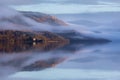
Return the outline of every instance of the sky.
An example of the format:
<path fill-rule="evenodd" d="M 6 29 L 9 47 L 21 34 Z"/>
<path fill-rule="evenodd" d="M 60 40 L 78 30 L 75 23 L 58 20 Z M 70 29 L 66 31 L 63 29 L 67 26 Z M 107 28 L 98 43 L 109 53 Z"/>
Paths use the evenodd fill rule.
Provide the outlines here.
<path fill-rule="evenodd" d="M 119 11 L 120 13 L 120 0 L 0 0 L 0 6 L 0 10 L 2 9 L 3 11 L 2 12 L 6 9 L 2 8 L 1 7 L 2 6 L 9 6 L 15 9 L 23 11 L 33 11 L 46 13 L 51 14 L 69 14 L 88 13 L 105 12 L 117 12 Z M 94 76 L 96 73 L 100 75 L 98 77 L 104 76 L 103 75 L 103 73 L 105 73 L 105 80 L 107 79 L 107 77 L 111 76 L 113 78 L 118 78 L 119 80 L 120 72 L 106 72 L 106 74 L 103 70 L 103 72 L 100 72 L 99 70 L 97 71 L 91 71 L 88 73 L 94 73 L 89 75 L 92 75 L 87 77 L 90 77 L 95 78 Z M 82 73 L 86 71 L 76 70 L 71 70 L 70 68 L 69 72 L 66 70 L 65 69 L 66 74 L 74 72 L 75 73 Z M 58 69 L 56 70 L 60 75 L 62 71 Z M 10 12 L 11 10 L 8 12 L 5 13 L 9 13 L 10 17 L 12 13 L 13 12 L 15 11 Z M 81 77 L 86 78 L 86 72 L 84 76 L 83 74 Z M 79 75 L 75 75 L 72 77 L 76 78 L 74 77 L 79 77 Z M 1 16 L 5 15 L 6 16 L 3 12 L 3 14 L 0 13 L 0 17 Z M 57 76 L 55 77 L 60 78 L 64 76 Z M 70 74 L 67 76 L 65 77 L 70 77 L 71 74 Z M 51 78 L 54 78 L 54 76 L 50 75 Z M 36 74 L 39 74 L 37 73 L 35 74 L 35 78 L 37 76 Z M 44 73 L 39 73 L 40 74 L 42 75 Z M 28 78 L 29 76 L 30 75 L 32 74 L 28 74 Z M 20 75 L 19 73 L 16 75 Z M 98 21 L 98 19 L 95 20 Z M 108 20 L 104 19 L 105 20 L 107 21 Z M 90 19 L 92 20 L 91 17 Z M 99 29 L 98 27 L 97 29 Z M 118 19 L 118 16 L 117 17 Z M 118 21 L 119 23 L 119 20 Z M 23 73 L 22 74 L 23 76 Z M 45 76 L 45 73 L 44 74 Z"/>
<path fill-rule="evenodd" d="M 117 11 L 120 11 L 120 0 L 2 0 L 4 1 L 0 1 L 0 5 L 7 5 L 11 6 L 16 9 L 18 10 L 25 11 L 33 11 L 46 13 L 55 14 L 66 14 L 70 13 L 68 14 L 72 13 L 70 14 L 77 13 L 84 13 L 99 12 Z"/>
<path fill-rule="evenodd" d="M 115 4 L 113 3 L 117 4 L 115 3 L 120 3 L 120 0 L 4 0 L 0 1 L 1 4 L 12 4 L 17 5 L 30 4 L 37 4 L 50 3 L 54 3 L 67 4 L 75 4 L 73 3 L 78 4 L 95 4 L 93 5 L 99 4 L 97 5 L 107 3 L 111 3 Z"/>

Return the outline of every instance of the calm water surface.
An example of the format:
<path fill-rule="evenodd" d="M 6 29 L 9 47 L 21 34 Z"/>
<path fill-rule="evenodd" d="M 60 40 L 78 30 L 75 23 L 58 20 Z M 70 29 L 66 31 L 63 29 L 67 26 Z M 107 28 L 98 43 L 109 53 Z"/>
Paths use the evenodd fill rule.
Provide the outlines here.
<path fill-rule="evenodd" d="M 53 47 L 43 46 L 45 47 L 41 46 L 34 47 L 35 44 L 33 45 L 12 46 L 7 45 L 9 46 L 3 45 L 5 46 L 0 47 L 0 75 L 1 79 L 6 80 L 119 80 L 120 78 L 120 48 L 120 43 L 116 43 L 112 42 L 111 43 L 99 44 L 81 44 L 83 43 L 77 44 L 71 44 L 63 45 L 57 46 L 59 45 L 54 45 Z"/>

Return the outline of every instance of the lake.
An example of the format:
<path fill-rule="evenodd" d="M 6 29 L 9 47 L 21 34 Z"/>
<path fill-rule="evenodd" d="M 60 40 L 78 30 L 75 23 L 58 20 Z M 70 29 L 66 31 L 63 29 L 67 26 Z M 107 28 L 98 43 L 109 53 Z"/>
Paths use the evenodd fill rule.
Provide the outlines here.
<path fill-rule="evenodd" d="M 105 43 L 101 43 L 93 44 L 88 42 L 88 43 L 79 43 L 71 44 L 73 43 L 65 44 L 59 44 L 55 43 L 45 44 L 40 44 L 34 43 L 29 45 L 27 44 L 16 44 L 12 45 L 7 43 L 0 43 L 0 79 L 5 80 L 119 80 L 120 78 L 120 51 L 119 46 L 120 48 L 120 41 L 119 43 L 120 38 L 118 34 L 120 34 L 120 27 L 119 29 L 120 24 L 119 22 L 120 12 L 99 12 L 101 13 L 96 13 L 76 14 L 62 14 L 54 15 L 65 21 L 71 23 L 71 28 L 79 31 L 79 30 L 84 32 L 84 30 L 89 31 L 92 33 L 85 32 L 85 35 L 93 36 L 111 40 L 112 42 Z"/>
<path fill-rule="evenodd" d="M 25 45 L 21 47 L 14 48 L 14 46 L 13 45 L 11 49 L 10 47 L 12 46 L 7 46 L 5 45 L 0 48 L 1 49 L 0 52 L 0 76 L 2 79 L 3 80 L 119 80 L 120 78 L 120 62 L 119 64 L 120 58 L 120 51 L 119 46 L 120 48 L 120 43 L 118 42 L 109 42 L 111 43 L 95 44 L 87 44 L 83 43 L 75 44 L 67 44 L 60 46 L 54 46 L 54 48 L 49 47 L 45 46 L 44 48 L 40 47 L 39 46 L 35 48 L 27 46 L 27 49 Z"/>

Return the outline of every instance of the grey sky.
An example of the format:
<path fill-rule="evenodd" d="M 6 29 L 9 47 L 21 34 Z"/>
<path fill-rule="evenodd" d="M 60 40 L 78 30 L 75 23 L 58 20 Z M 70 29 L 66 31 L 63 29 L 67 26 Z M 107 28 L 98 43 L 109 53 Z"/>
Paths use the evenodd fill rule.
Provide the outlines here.
<path fill-rule="evenodd" d="M 99 4 L 100 2 L 111 3 L 120 3 L 120 0 L 2 0 L 1 2 L 0 0 L 0 5 L 3 4 L 12 4 L 16 5 L 20 4 L 18 5 L 25 4 L 34 4 L 47 3 L 54 3 L 67 4 L 75 4 L 73 3 L 78 4 L 93 4 L 91 5 L 95 4 Z"/>
<path fill-rule="evenodd" d="M 17 10 L 26 11 L 31 11 L 40 12 L 53 14 L 68 13 L 78 13 L 82 12 L 80 13 L 89 12 L 97 12 L 104 11 L 102 12 L 107 11 L 120 11 L 120 0 L 2 0 L 2 1 L 0 0 L 0 5 L 13 5 L 10 7 L 12 7 Z"/>

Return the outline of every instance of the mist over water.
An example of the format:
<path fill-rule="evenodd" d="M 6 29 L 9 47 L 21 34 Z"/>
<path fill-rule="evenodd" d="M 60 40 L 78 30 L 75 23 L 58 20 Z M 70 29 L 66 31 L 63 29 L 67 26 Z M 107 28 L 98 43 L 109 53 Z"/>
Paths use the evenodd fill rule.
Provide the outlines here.
<path fill-rule="evenodd" d="M 114 44 L 115 43 L 111 43 L 109 44 L 101 45 L 85 46 L 85 45 L 81 47 L 79 46 L 77 47 L 78 49 L 71 51 L 67 50 L 69 51 L 59 50 L 54 50 L 46 53 L 42 52 L 31 52 L 25 53 L 27 52 L 14 54 L 11 55 L 7 54 L 3 56 L 1 55 L 1 71 L 0 69 L 1 74 L 5 76 L 9 76 L 8 80 L 9 79 L 14 79 L 12 80 L 20 79 L 24 80 L 25 79 L 35 80 L 44 79 L 50 80 L 48 79 L 72 79 L 70 80 L 76 79 L 74 80 L 81 79 L 96 79 L 94 80 L 101 79 L 105 80 L 107 79 L 111 79 L 111 80 L 115 79 L 115 80 L 119 79 L 120 72 L 119 71 L 120 68 L 119 67 L 119 45 L 118 43 Z M 37 61 L 42 61 L 41 66 L 39 63 L 39 69 L 36 70 L 37 67 L 31 67 L 30 72 L 29 70 L 29 66 L 28 69 L 23 69 L 21 68 L 23 68 L 28 65 L 34 64 Z M 44 66 L 44 68 L 42 68 L 42 64 L 48 62 L 50 62 L 52 65 L 52 60 L 54 65 L 54 66 L 51 65 L 50 67 Z M 15 62 L 13 61 L 19 61 L 19 65 Z M 8 62 L 12 62 L 10 63 L 8 65 Z M 24 70 L 22 72 L 21 69 Z M 55 73 L 56 77 L 54 75 Z M 33 75 L 35 76 L 30 76 Z M 3 73 L 4 71 L 4 75 Z M 55 63 L 57 64 L 54 64 Z M 75 74 L 76 73 L 78 74 Z M 62 75 L 63 74 L 65 75 Z"/>
<path fill-rule="evenodd" d="M 114 12 L 114 10 L 106 11 L 105 9 L 103 10 L 99 8 L 98 13 L 92 6 L 92 13 L 88 11 L 84 13 L 84 11 L 81 13 L 77 12 L 71 13 L 69 15 L 69 9 L 68 12 L 63 12 L 62 14 L 51 14 L 56 16 L 60 19 L 64 21 L 70 25 L 68 26 L 52 26 L 48 24 L 45 24 L 39 23 L 25 16 L 15 9 L 8 6 L 9 5 L 13 5 L 30 4 L 33 2 L 30 0 L 26 0 L 26 3 L 22 0 L 21 1 L 15 0 L 11 0 L 9 4 L 9 0 L 3 0 L 5 1 L 0 1 L 1 6 L 0 7 L 0 30 L 27 30 L 39 31 L 60 32 L 66 32 L 70 30 L 79 32 L 81 34 L 87 36 L 98 38 L 102 38 L 111 40 L 112 42 L 104 44 L 105 43 L 93 44 L 86 43 L 72 44 L 48 44 L 50 45 L 42 44 L 33 44 L 29 45 L 25 44 L 22 44 L 18 46 L 15 45 L 11 47 L 9 44 L 4 45 L 4 47 L 1 42 L 0 45 L 0 79 L 5 80 L 119 80 L 120 78 L 120 62 L 120 49 L 119 51 L 120 44 L 119 39 L 120 41 L 119 33 L 120 35 L 120 24 L 119 22 L 120 14 L 119 10 Z M 113 6 L 115 7 L 111 9 L 119 9 L 119 7 Z M 27 9 L 23 6 L 20 8 L 25 10 Z M 74 36 L 73 37 L 77 38 L 80 36 Z M 31 9 L 31 12 L 33 8 L 34 10 L 34 5 Z M 15 21 L 17 17 L 18 21 Z M 54 11 L 52 12 L 56 11 L 56 7 Z M 113 4 L 109 4 L 109 6 L 111 5 Z M 43 3 L 45 4 L 44 0 Z M 69 1 L 72 2 L 72 0 Z M 86 3 L 88 2 L 83 2 Z M 96 6 L 98 5 L 93 5 Z M 51 12 L 47 13 L 48 14 Z M 63 13 L 68 13 L 66 14 Z M 22 24 L 20 25 L 17 24 Z"/>
<path fill-rule="evenodd" d="M 100 35 L 104 35 L 107 33 L 104 34 L 105 31 L 104 30 L 103 34 L 100 34 L 102 30 L 101 31 L 97 31 L 98 29 L 95 30 L 95 28 L 92 28 L 88 26 L 81 24 L 76 24 L 76 22 L 78 22 L 80 20 L 73 22 L 75 21 L 67 21 L 63 18 L 62 20 L 65 20 L 66 22 L 69 26 L 65 27 L 66 26 L 57 26 L 57 27 L 45 24 L 42 24 L 35 21 L 27 17 L 26 17 L 18 11 L 12 8 L 8 7 L 4 5 L 5 6 L 1 6 L 2 13 L 0 13 L 1 22 L 0 23 L 1 27 L 0 28 L 2 30 L 27 30 L 42 31 L 48 31 L 57 32 L 61 31 L 59 32 L 63 31 L 74 30 L 82 34 L 87 36 L 96 37 L 98 38 L 99 35 L 101 38 L 105 38 L 106 36 L 104 37 Z M 80 21 L 84 23 L 85 22 L 87 21 Z M 72 20 L 71 18 L 70 20 Z M 10 14 L 7 14 L 8 13 Z M 89 15 L 88 16 L 89 18 Z M 69 20 L 69 17 L 68 18 Z"/>
<path fill-rule="evenodd" d="M 95 35 L 93 36 L 101 37 L 109 39 L 113 41 L 119 41 L 120 39 L 119 35 L 118 34 L 120 33 L 119 29 L 120 31 L 119 17 L 120 17 L 119 13 L 120 13 L 119 11 L 115 12 L 111 12 L 113 11 L 109 12 L 99 12 L 95 13 L 97 12 L 93 13 L 81 13 L 77 14 L 79 13 L 75 14 L 58 14 L 58 15 L 56 14 L 57 17 L 61 19 L 65 19 L 64 20 L 73 24 L 76 24 L 77 26 L 81 26 L 77 28 L 77 30 L 81 30 L 81 28 L 83 28 L 88 31 L 91 31 L 91 34 L 89 35 Z"/>

